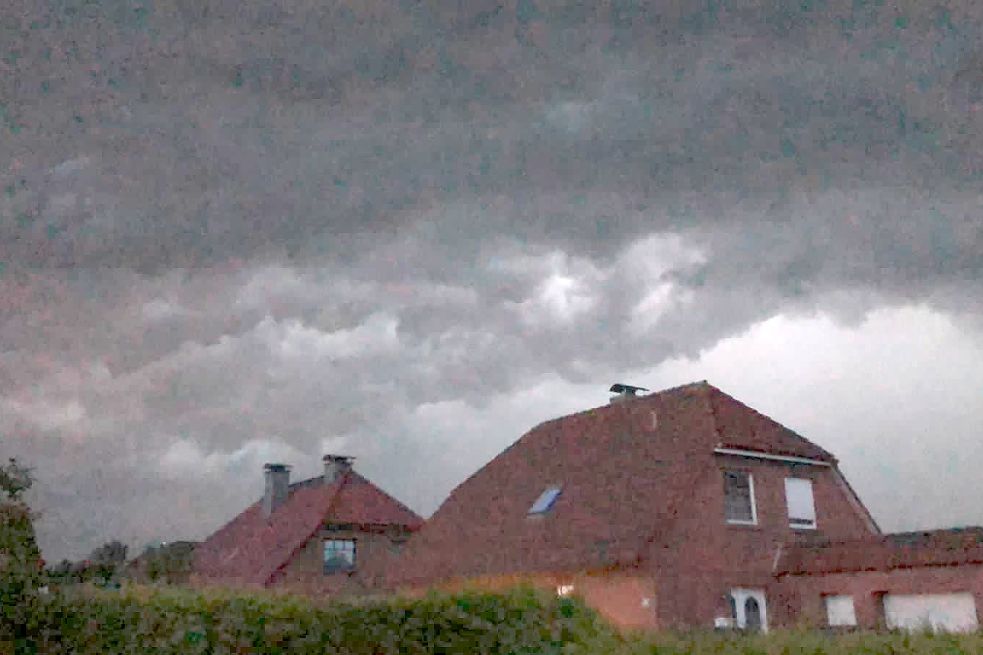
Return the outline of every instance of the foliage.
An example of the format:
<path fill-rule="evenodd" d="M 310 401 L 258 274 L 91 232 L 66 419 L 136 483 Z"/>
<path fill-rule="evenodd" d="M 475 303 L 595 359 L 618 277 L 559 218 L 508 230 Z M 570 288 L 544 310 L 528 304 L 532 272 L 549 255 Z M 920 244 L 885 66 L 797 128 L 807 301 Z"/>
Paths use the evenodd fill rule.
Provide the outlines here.
<path fill-rule="evenodd" d="M 33 482 L 33 478 L 31 470 L 18 464 L 15 458 L 10 458 L 7 464 L 0 466 L 0 491 L 8 501 L 14 502 L 18 502 L 22 494 L 32 486 Z"/>
<path fill-rule="evenodd" d="M 418 599 L 397 598 L 318 603 L 311 600 L 259 591 L 252 593 L 211 591 L 203 592 L 135 586 L 113 593 L 82 586 L 39 598 L 28 621 L 32 637 L 16 651 L 56 654 L 135 653 L 181 654 L 270 653 L 378 655 L 392 653 L 535 653 L 579 655 L 679 655 L 702 652 L 723 655 L 838 655 L 852 653 L 875 655 L 983 653 L 983 634 L 958 635 L 849 633 L 774 631 L 767 635 L 701 632 L 643 634 L 619 634 L 606 625 L 577 598 L 559 598 L 521 587 L 505 594 L 467 592 L 455 595 L 432 594 Z"/>
<path fill-rule="evenodd" d="M 128 546 L 117 540 L 113 540 L 93 550 L 88 559 L 96 564 L 103 565 L 113 565 L 120 564 L 126 561 Z"/>
<path fill-rule="evenodd" d="M 36 605 L 39 599 L 38 591 L 43 585 L 42 563 L 34 532 L 31 514 L 25 504 L 18 502 L 0 502 L 0 647 L 11 644 L 17 649 L 29 639 L 34 622 L 38 616 Z M 0 652 L 8 652 L 1 648 Z"/>
<path fill-rule="evenodd" d="M 452 596 L 435 594 L 419 599 L 397 599 L 317 604 L 295 597 L 278 597 L 266 594 L 198 593 L 185 590 L 134 588 L 115 593 L 80 587 L 49 595 L 38 608 L 32 624 L 37 632 L 31 647 L 38 652 L 53 653 L 346 653 L 372 655 L 383 653 L 564 653 L 564 646 L 600 629 L 592 613 L 575 601 L 519 589 L 507 594 L 469 593 Z"/>
<path fill-rule="evenodd" d="M 148 546 L 140 556 L 128 563 L 123 573 L 126 579 L 136 582 L 148 582 L 166 584 L 183 584 L 187 582 L 191 571 L 196 543 L 186 541 L 178 541 L 162 544 L 156 547 Z"/>

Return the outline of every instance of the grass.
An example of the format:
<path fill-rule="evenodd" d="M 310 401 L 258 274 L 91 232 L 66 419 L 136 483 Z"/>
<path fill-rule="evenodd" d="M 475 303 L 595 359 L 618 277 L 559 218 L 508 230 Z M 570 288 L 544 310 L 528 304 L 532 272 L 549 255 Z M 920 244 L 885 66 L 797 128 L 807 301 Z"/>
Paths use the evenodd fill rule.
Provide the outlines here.
<path fill-rule="evenodd" d="M 843 634 L 826 634 L 820 631 L 797 630 L 793 631 L 777 630 L 764 635 L 751 635 L 704 632 L 644 634 L 640 633 L 618 636 L 604 636 L 597 638 L 593 644 L 585 643 L 581 652 L 602 653 L 606 655 L 681 655 L 698 654 L 733 655 L 839 655 L 851 654 L 880 655 L 922 654 L 953 655 L 959 654 L 974 655 L 983 653 L 983 633 L 957 635 L 920 633 L 884 633 L 862 632 Z"/>

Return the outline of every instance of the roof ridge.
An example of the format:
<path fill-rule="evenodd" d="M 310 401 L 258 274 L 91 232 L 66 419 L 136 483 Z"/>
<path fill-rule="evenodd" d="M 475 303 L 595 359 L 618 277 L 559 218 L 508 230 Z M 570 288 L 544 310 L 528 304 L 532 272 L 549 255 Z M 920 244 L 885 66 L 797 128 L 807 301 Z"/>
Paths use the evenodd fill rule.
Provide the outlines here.
<path fill-rule="evenodd" d="M 621 407 L 624 405 L 608 403 L 604 404 L 545 420 L 541 422 L 532 428 L 523 435 L 528 434 L 540 427 L 547 424 L 575 418 L 590 414 L 599 410 L 607 410 Z M 692 387 L 710 386 L 706 380 L 701 380 L 663 389 L 639 396 L 635 397 L 634 400 L 650 399 L 667 394 L 677 392 Z M 514 442 L 512 443 L 517 443 L 522 437 Z"/>
<path fill-rule="evenodd" d="M 624 404 L 615 404 L 608 403 L 541 421 L 530 428 L 502 450 L 490 460 L 475 470 L 451 490 L 431 516 L 435 515 L 454 495 L 464 485 L 491 463 L 517 446 L 522 442 L 550 424 L 577 419 L 594 415 L 600 410 L 605 411 L 623 408 Z M 690 387 L 709 386 L 706 380 L 702 380 L 683 384 L 661 390 L 635 398 L 635 400 L 651 399 L 666 394 L 681 391 Z"/>

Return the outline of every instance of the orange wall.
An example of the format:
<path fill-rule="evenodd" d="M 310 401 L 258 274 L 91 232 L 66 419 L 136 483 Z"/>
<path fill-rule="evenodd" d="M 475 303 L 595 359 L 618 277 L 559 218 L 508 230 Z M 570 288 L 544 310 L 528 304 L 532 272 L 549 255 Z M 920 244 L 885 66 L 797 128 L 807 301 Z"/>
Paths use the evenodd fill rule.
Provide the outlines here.
<path fill-rule="evenodd" d="M 469 588 L 497 591 L 525 583 L 555 594 L 559 585 L 573 585 L 572 595 L 581 597 L 585 603 L 614 625 L 625 628 L 654 629 L 658 627 L 657 614 L 656 584 L 652 578 L 637 571 L 610 571 L 582 572 L 568 573 L 515 574 L 479 577 L 453 581 L 439 585 L 439 589 L 451 592 Z M 414 590 L 410 593 L 422 593 L 422 590 Z"/>

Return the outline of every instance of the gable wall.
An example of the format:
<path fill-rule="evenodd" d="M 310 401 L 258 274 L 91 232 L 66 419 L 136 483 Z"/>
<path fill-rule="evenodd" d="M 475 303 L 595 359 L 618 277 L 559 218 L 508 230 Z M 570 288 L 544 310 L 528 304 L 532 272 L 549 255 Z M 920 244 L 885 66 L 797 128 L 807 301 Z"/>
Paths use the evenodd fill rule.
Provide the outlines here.
<path fill-rule="evenodd" d="M 833 471 L 827 467 L 803 466 L 713 454 L 709 453 L 702 456 L 702 463 L 693 463 L 703 471 L 687 498 L 683 498 L 670 530 L 649 548 L 647 568 L 660 580 L 660 623 L 667 626 L 678 625 L 712 626 L 714 617 L 729 615 L 726 595 L 731 588 L 741 587 L 766 589 L 769 610 L 782 599 L 772 598 L 769 591 L 774 585 L 773 568 L 777 551 L 781 543 L 822 535 L 837 539 L 870 535 L 866 518 L 839 484 Z M 724 494 L 722 473 L 725 469 L 749 471 L 753 477 L 757 526 L 727 525 L 724 516 Z M 784 485 L 784 477 L 804 477 L 812 479 L 817 518 L 817 530 L 796 530 L 789 527 Z"/>
<path fill-rule="evenodd" d="M 383 530 L 322 530 L 308 541 L 290 560 L 274 579 L 273 586 L 303 593 L 328 594 L 357 593 L 369 591 L 362 572 L 377 565 L 381 559 L 398 552 L 397 541 L 405 541 L 409 534 L 401 528 L 391 527 Z M 356 539 L 356 570 L 352 573 L 340 573 L 324 574 L 323 569 L 323 543 L 324 539 Z"/>

